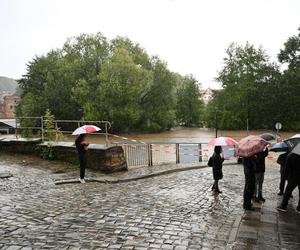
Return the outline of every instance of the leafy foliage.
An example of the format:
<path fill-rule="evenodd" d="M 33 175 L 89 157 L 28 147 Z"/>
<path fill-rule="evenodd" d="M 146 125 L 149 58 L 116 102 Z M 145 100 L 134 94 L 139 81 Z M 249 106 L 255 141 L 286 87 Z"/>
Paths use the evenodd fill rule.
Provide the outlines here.
<path fill-rule="evenodd" d="M 182 84 L 177 91 L 178 100 L 177 103 L 177 113 L 176 113 L 178 121 L 186 126 L 188 126 L 199 125 L 200 121 L 201 114 L 203 111 L 204 105 L 200 97 L 200 93 L 196 80 L 191 76 L 189 77 L 185 77 Z"/>
<path fill-rule="evenodd" d="M 184 77 L 179 76 L 168 70 L 167 65 L 157 57 L 150 57 L 140 45 L 134 43 L 127 38 L 118 37 L 109 41 L 100 33 L 93 35 L 84 34 L 67 40 L 62 49 L 53 50 L 46 55 L 34 58 L 28 65 L 27 72 L 19 81 L 23 100 L 18 110 L 18 116 L 41 116 L 48 108 L 57 119 L 96 120 L 108 120 L 112 122 L 114 130 L 124 131 L 141 129 L 145 130 L 156 131 L 171 128 L 176 124 L 176 107 L 177 95 L 176 91 L 179 85 L 186 84 Z M 201 113 L 193 113 L 194 117 Z M 196 91 L 198 94 L 198 88 L 190 91 Z M 199 120 L 199 116 L 192 119 Z"/>

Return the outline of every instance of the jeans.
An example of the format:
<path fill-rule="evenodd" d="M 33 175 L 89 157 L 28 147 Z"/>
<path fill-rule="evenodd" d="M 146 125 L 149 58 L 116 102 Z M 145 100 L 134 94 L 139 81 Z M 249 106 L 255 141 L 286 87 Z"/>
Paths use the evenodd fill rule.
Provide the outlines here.
<path fill-rule="evenodd" d="M 252 205 L 251 200 L 254 193 L 255 187 L 255 175 L 254 171 L 252 171 L 248 169 L 244 168 L 245 179 L 244 194 L 243 208 L 246 209 L 251 207 Z"/>
<path fill-rule="evenodd" d="M 300 180 L 297 180 L 293 178 L 289 178 L 288 181 L 288 183 L 285 191 L 284 194 L 283 200 L 281 204 L 281 207 L 286 208 L 288 204 L 289 199 L 294 189 L 298 186 L 299 193 L 298 208 L 299 210 L 300 208 Z"/>
<path fill-rule="evenodd" d="M 86 158 L 85 154 L 79 154 L 80 170 L 80 178 L 83 179 L 84 179 L 85 175 L 86 162 Z"/>
<path fill-rule="evenodd" d="M 264 174 L 263 172 L 261 173 L 255 173 L 255 185 L 254 196 L 258 197 L 262 197 L 262 189 L 264 178 Z"/>

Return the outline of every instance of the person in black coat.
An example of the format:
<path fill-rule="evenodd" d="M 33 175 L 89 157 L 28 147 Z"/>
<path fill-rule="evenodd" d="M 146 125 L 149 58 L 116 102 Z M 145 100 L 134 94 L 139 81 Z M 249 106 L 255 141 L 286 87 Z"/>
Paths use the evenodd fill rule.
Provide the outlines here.
<path fill-rule="evenodd" d="M 277 160 L 277 162 L 280 166 L 280 176 L 281 178 L 280 177 L 279 191 L 278 195 L 283 195 L 286 181 L 287 179 L 285 175 L 285 170 L 286 160 L 288 153 L 287 151 L 286 153 L 284 153 L 280 155 L 279 156 Z"/>
<path fill-rule="evenodd" d="M 213 191 L 216 193 L 222 193 L 222 190 L 221 192 L 218 185 L 218 181 L 223 178 L 222 165 L 224 159 L 225 158 L 221 157 L 222 147 L 220 146 L 216 146 L 215 145 L 214 152 L 211 158 L 212 163 L 212 167 L 213 173 L 214 183 L 212 187 L 212 191 Z"/>
<path fill-rule="evenodd" d="M 281 205 L 277 208 L 277 210 L 285 212 L 287 211 L 287 207 L 289 199 L 294 189 L 298 186 L 299 194 L 299 198 L 298 205 L 296 209 L 296 213 L 300 213 L 300 155 L 294 153 L 290 153 L 287 157 L 286 162 L 285 173 L 287 177 L 288 182 L 283 198 Z"/>
<path fill-rule="evenodd" d="M 268 148 L 265 149 L 265 150 L 256 154 L 255 161 L 255 184 L 254 197 L 255 201 L 259 202 L 260 201 L 265 202 L 265 200 L 263 197 L 262 193 L 264 177 L 265 169 L 265 159 L 268 155 Z"/>
<path fill-rule="evenodd" d="M 75 143 L 78 154 L 80 165 L 80 177 L 79 181 L 82 183 L 85 183 L 84 176 L 85 178 L 86 159 L 86 155 L 87 147 L 89 144 L 86 140 L 85 142 L 85 134 L 80 134 L 75 141 Z"/>
<path fill-rule="evenodd" d="M 249 156 L 251 157 L 243 157 L 243 163 L 245 179 L 244 193 L 243 198 L 243 208 L 246 210 L 254 211 L 251 201 L 254 194 L 255 186 L 255 157 L 253 156 Z"/>

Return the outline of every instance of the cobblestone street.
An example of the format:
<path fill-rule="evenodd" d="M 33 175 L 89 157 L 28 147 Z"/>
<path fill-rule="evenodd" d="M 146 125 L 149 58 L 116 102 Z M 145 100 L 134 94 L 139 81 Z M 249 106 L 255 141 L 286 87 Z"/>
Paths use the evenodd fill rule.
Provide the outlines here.
<path fill-rule="evenodd" d="M 0 162 L 0 171 L 8 171 L 14 175 L 10 178 L 0 179 L 0 249 L 177 249 L 223 249 L 236 246 L 244 250 L 249 242 L 247 237 L 247 226 L 236 219 L 245 216 L 242 207 L 242 196 L 244 181 L 242 165 L 224 165 L 224 178 L 220 183 L 220 189 L 224 192 L 216 197 L 211 191 L 212 179 L 211 168 L 205 168 L 174 173 L 141 180 L 112 184 L 96 183 L 55 185 L 54 180 L 61 178 L 62 174 L 56 174 L 52 171 L 39 168 L 31 164 L 22 164 L 22 162 L 11 162 L 7 159 Z M 265 198 L 272 201 L 274 216 L 279 216 L 276 211 L 279 176 L 279 167 L 272 166 L 267 169 L 265 184 L 266 191 Z M 298 199 L 296 190 L 288 212 L 294 216 L 296 223 L 300 222 L 293 208 Z M 292 241 L 294 246 L 298 246 L 299 236 L 299 223 L 296 234 L 298 241 Z M 243 232 L 236 228 L 237 221 Z M 272 244 L 276 248 L 281 246 Z M 229 242 L 232 237 L 235 241 Z"/>

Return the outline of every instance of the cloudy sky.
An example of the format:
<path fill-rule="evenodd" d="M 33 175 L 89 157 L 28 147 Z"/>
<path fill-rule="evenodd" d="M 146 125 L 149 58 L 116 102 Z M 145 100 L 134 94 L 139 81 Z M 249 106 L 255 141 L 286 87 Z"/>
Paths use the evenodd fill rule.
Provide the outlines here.
<path fill-rule="evenodd" d="M 167 62 L 170 70 L 183 74 L 193 74 L 204 88 L 218 86 L 214 79 L 221 68 L 226 49 L 233 41 L 243 46 L 247 41 L 256 46 L 262 45 L 273 61 L 288 37 L 298 34 L 297 30 L 300 25 L 300 0 L 294 0 L 0 0 L 0 75 L 19 79 L 26 71 L 26 64 L 36 55 L 42 55 L 55 48 L 61 48 L 66 39 L 84 33 L 93 33 L 100 32 L 109 39 L 119 36 L 126 36 L 133 41 L 138 43 L 151 55 L 157 55 L 163 60 Z"/>

